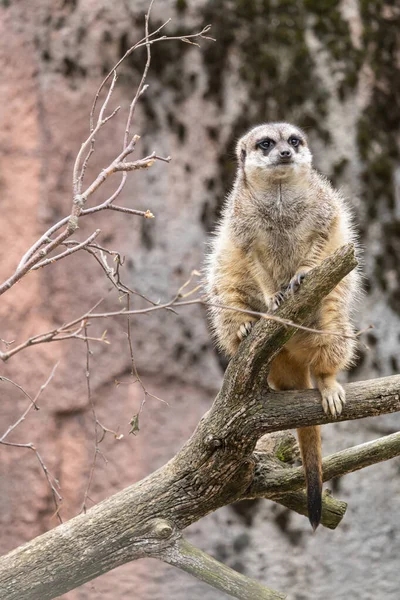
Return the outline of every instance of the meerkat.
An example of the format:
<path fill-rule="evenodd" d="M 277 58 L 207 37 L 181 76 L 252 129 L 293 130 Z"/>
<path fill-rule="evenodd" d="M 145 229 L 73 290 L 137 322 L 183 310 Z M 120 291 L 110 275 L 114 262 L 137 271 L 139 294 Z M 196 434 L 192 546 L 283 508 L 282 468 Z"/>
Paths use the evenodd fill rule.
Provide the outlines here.
<path fill-rule="evenodd" d="M 332 188 L 330 182 L 312 168 L 312 157 L 305 133 L 299 128 L 287 123 L 267 123 L 251 129 L 237 144 L 238 169 L 234 186 L 226 201 L 206 262 L 206 287 L 210 304 L 270 313 L 278 307 L 288 290 L 296 290 L 307 272 L 345 243 L 357 241 L 349 210 L 340 194 Z M 351 314 L 359 286 L 359 275 L 353 271 L 324 299 L 312 325 L 316 328 L 342 334 L 343 336 L 317 334 L 298 330 L 272 362 L 267 384 L 274 390 L 312 389 L 312 376 L 320 392 L 324 412 L 339 416 L 345 403 L 345 391 L 336 379 L 337 373 L 351 364 L 355 347 Z M 314 531 L 321 520 L 322 468 L 320 426 L 297 429 L 306 481 L 309 519 Z M 212 327 L 219 347 L 230 357 L 235 354 L 241 341 L 251 330 L 256 318 L 240 312 L 211 306 L 209 310 Z"/>

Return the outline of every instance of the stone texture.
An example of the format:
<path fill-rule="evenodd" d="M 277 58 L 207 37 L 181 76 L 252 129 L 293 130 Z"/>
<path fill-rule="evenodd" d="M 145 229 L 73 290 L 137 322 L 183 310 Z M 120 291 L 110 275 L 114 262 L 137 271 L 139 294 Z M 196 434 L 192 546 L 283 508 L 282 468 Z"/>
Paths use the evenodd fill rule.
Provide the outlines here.
<path fill-rule="evenodd" d="M 170 165 L 159 163 L 147 172 L 131 174 L 119 203 L 135 208 L 152 210 L 157 219 L 146 221 L 112 212 L 83 220 L 79 240 L 99 226 L 102 244 L 125 253 L 124 281 L 157 301 L 170 298 L 194 268 L 200 269 L 206 241 L 234 175 L 234 141 L 248 126 L 265 120 L 290 119 L 308 130 L 317 167 L 346 192 L 359 224 L 363 249 L 366 292 L 356 319 L 361 328 L 374 323 L 350 378 L 361 379 L 398 372 L 400 219 L 399 168 L 399 50 L 397 43 L 400 11 L 389 2 L 346 0 L 322 3 L 257 0 L 170 0 L 154 4 L 153 25 L 172 15 L 169 33 L 192 31 L 211 21 L 217 43 L 201 42 L 202 49 L 170 41 L 154 46 L 150 85 L 137 110 L 134 130 L 142 136 L 137 155 L 153 151 L 174 157 Z M 70 212 L 72 161 L 88 131 L 88 113 L 97 84 L 123 52 L 140 37 L 147 1 L 38 0 L 35 4 L 0 2 L 0 101 L 0 181 L 2 216 L 0 277 L 7 278 L 28 246 L 57 219 Z M 338 530 L 312 533 L 306 520 L 268 502 L 224 508 L 189 529 L 190 540 L 232 566 L 288 594 L 292 600 L 397 598 L 399 538 L 399 460 L 394 460 L 334 482 L 335 494 L 349 502 L 348 514 Z M 202 307 L 180 309 L 178 316 L 164 311 L 131 320 L 136 364 L 150 392 L 169 402 L 169 406 L 149 397 L 140 418 L 140 433 L 129 437 L 129 421 L 143 398 L 138 385 L 115 385 L 115 379 L 128 383 L 130 366 L 125 317 L 92 326 L 91 335 L 106 333 L 111 345 L 92 344 L 91 386 L 100 421 L 125 435 L 118 442 L 109 435 L 100 446 L 108 464 L 99 456 L 89 497 L 96 502 L 155 470 L 178 450 L 209 406 L 222 378 L 223 363 L 212 347 Z M 62 485 L 64 519 L 78 513 L 81 507 L 93 457 L 94 424 L 86 392 L 86 351 L 81 341 L 70 341 L 26 349 L 1 367 L 1 374 L 14 380 L 34 394 L 59 360 L 55 379 L 42 395 L 40 406 L 9 438 L 14 441 L 34 442 L 49 468 Z M 103 296 L 102 310 L 121 306 L 100 269 L 90 256 L 79 254 L 29 276 L 2 297 L 0 338 L 20 341 L 82 314 Z M 1 552 L 9 550 L 56 524 L 50 491 L 35 456 L 28 450 L 1 446 Z M 64 596 L 66 600 L 131 597 L 133 589 L 141 600 L 183 598 L 215 600 L 224 596 L 173 569 L 148 560 L 122 567 Z M 324 427 L 324 453 L 330 452 L 399 429 L 398 415 Z M 122 114 L 98 137 L 97 150 L 86 181 L 111 161 L 121 147 L 124 125 Z M 112 104 L 125 112 L 140 75 L 145 55 L 137 53 L 122 68 Z M 2 381 L 1 432 L 21 415 L 27 400 L 11 385 Z M 98 201 L 117 184 L 115 178 L 93 199 Z"/>

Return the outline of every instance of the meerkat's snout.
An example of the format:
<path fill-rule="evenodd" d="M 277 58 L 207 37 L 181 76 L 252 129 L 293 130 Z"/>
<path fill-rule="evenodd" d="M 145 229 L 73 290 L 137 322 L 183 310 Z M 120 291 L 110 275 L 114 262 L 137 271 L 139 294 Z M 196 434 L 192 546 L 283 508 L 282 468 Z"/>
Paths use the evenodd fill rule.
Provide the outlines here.
<path fill-rule="evenodd" d="M 271 152 L 270 161 L 273 165 L 285 165 L 289 164 L 293 161 L 294 155 L 290 147 L 286 143 L 282 143 L 277 145 L 277 146 L 273 152 Z"/>
<path fill-rule="evenodd" d="M 288 162 L 292 157 L 292 152 L 289 150 L 281 150 L 279 153 L 280 160 L 283 162 Z"/>

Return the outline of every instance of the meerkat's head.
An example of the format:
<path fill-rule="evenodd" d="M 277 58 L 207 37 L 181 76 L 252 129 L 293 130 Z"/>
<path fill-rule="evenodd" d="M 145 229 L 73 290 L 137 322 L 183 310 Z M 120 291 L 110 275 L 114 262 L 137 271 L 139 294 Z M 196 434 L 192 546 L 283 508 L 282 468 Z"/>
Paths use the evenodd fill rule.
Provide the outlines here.
<path fill-rule="evenodd" d="M 280 180 L 303 175 L 311 169 L 312 156 L 307 144 L 306 134 L 299 128 L 287 123 L 267 123 L 255 127 L 240 139 L 237 146 L 237 154 L 240 168 L 248 181 L 255 185 L 262 185 L 271 180 Z"/>

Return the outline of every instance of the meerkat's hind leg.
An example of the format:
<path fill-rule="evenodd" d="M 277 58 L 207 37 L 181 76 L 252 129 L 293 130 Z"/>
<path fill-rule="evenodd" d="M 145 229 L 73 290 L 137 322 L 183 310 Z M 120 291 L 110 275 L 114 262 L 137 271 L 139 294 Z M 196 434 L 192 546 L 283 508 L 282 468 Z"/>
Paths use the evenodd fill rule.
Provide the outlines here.
<path fill-rule="evenodd" d="M 346 397 L 344 389 L 336 380 L 336 373 L 315 373 L 315 377 L 318 388 L 321 394 L 323 411 L 328 415 L 336 417 L 340 415 L 346 402 Z"/>
<path fill-rule="evenodd" d="M 295 359 L 284 347 L 274 359 L 271 364 L 270 370 L 268 378 L 268 383 L 272 386 L 274 390 L 299 390 L 312 388 L 312 385 L 309 366 Z"/>

